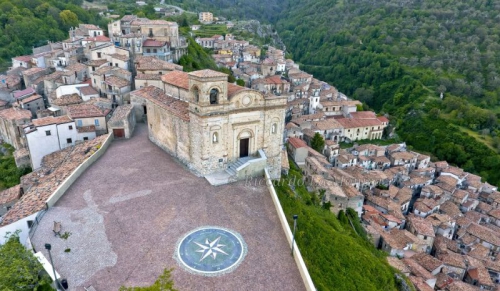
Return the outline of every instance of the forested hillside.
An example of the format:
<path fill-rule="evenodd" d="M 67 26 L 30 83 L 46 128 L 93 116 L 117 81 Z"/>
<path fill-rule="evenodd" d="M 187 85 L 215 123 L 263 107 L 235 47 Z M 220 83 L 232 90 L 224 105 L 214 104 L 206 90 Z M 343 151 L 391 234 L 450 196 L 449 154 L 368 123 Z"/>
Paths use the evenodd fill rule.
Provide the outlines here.
<path fill-rule="evenodd" d="M 418 151 L 430 153 L 437 159 L 444 159 L 469 171 L 478 174 L 491 183 L 500 185 L 500 132 L 498 126 L 500 111 L 500 0 L 429 0 L 419 1 L 383 0 L 379 1 L 361 0 L 286 0 L 281 2 L 256 0 L 165 0 L 171 3 L 197 11 L 205 9 L 233 19 L 251 18 L 274 23 L 287 48 L 287 52 L 303 69 L 318 78 L 334 85 L 341 91 L 364 102 L 379 112 L 390 114 L 392 123 L 401 138 Z"/>
<path fill-rule="evenodd" d="M 107 25 L 107 21 L 101 19 L 95 11 L 86 10 L 80 7 L 82 0 L 0 0 L 0 73 L 10 66 L 12 57 L 20 55 L 31 54 L 32 47 L 41 46 L 47 44 L 47 41 L 58 41 L 68 38 L 68 28 L 74 26 L 78 26 L 78 23 L 90 23 L 94 24 Z"/>
<path fill-rule="evenodd" d="M 445 159 L 469 171 L 478 173 L 492 183 L 500 185 L 500 168 L 498 119 L 500 91 L 500 46 L 499 42 L 500 22 L 500 0 L 475 1 L 471 0 L 451 1 L 444 0 L 430 1 L 371 1 L 291 0 L 280 16 L 277 27 L 293 58 L 301 64 L 303 69 L 336 86 L 342 91 L 365 102 L 376 110 L 390 113 L 401 137 L 416 149 L 434 154 L 439 159 Z M 444 93 L 444 100 L 439 99 L 440 93 Z"/>

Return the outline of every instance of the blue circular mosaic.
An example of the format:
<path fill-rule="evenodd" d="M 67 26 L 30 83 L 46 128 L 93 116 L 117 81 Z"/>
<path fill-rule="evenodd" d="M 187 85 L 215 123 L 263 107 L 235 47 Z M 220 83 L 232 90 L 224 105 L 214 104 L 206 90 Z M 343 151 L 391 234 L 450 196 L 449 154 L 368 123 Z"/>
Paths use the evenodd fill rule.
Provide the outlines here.
<path fill-rule="evenodd" d="M 246 244 L 240 235 L 236 232 L 223 228 L 210 226 L 196 229 L 186 234 L 179 242 L 176 249 L 175 258 L 183 268 L 193 273 L 209 276 L 215 276 L 233 271 L 241 262 L 245 257 L 247 250 Z"/>

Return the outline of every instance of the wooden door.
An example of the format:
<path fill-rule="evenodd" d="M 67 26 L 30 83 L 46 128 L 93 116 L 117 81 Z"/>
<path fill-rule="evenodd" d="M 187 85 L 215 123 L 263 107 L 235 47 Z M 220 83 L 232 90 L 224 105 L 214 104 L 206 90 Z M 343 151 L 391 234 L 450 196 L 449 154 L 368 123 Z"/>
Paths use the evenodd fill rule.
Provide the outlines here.
<path fill-rule="evenodd" d="M 124 129 L 113 129 L 113 133 L 115 138 L 123 138 L 125 135 Z"/>
<path fill-rule="evenodd" d="M 246 139 L 240 139 L 240 158 L 243 157 L 247 157 L 249 153 L 249 138 L 244 138 Z"/>

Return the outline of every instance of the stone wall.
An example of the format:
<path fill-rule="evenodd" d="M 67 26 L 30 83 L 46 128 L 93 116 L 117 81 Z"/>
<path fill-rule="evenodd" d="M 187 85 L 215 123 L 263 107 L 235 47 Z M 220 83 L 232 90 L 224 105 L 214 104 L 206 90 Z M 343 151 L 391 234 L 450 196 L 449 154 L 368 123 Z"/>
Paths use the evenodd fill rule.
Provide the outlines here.
<path fill-rule="evenodd" d="M 282 227 L 285 233 L 289 245 L 292 245 L 292 232 L 289 226 L 285 215 L 275 190 L 270 176 L 268 171 L 266 168 L 265 173 L 266 183 L 276 210 L 279 219 Z M 299 248 L 294 241 L 294 247 L 293 256 L 307 291 L 315 291 L 316 289 L 308 271 L 304 261 L 301 255 Z"/>
<path fill-rule="evenodd" d="M 168 111 L 151 102 L 147 101 L 147 119 L 149 130 L 149 137 L 151 141 L 174 156 L 176 157 L 189 166 L 191 164 L 190 147 L 191 141 L 189 135 L 189 131 L 190 123 L 175 116 Z"/>

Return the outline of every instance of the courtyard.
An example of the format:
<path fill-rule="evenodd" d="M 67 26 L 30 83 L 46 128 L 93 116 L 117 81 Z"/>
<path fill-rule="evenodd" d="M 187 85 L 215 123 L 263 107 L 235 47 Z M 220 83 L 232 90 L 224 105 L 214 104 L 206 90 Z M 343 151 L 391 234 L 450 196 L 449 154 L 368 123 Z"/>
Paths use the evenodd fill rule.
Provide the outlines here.
<path fill-rule="evenodd" d="M 146 124 L 138 124 L 131 140 L 115 140 L 104 155 L 89 168 L 71 187 L 55 206 L 49 209 L 38 227 L 32 241 L 35 251 L 42 251 L 49 258 L 43 244 L 52 243 L 52 254 L 56 270 L 67 280 L 71 290 L 81 290 L 91 285 L 98 291 L 118 290 L 120 286 L 150 286 L 165 268 L 173 268 L 172 277 L 177 290 L 305 290 L 303 282 L 293 259 L 269 193 L 264 185 L 247 185 L 244 181 L 216 187 L 211 185 L 204 179 L 194 175 L 168 154 L 149 141 Z M 190 259 L 195 263 L 223 258 L 228 250 L 227 242 L 223 244 L 224 235 L 235 240 L 234 248 L 239 252 L 234 264 L 224 272 L 215 272 L 208 275 L 190 271 L 179 262 L 176 252 L 182 238 L 196 230 L 211 226 L 219 230 L 223 237 L 208 237 L 196 243 L 201 249 L 195 250 Z M 67 233 L 67 240 L 56 236 L 52 232 L 54 221 L 62 222 L 62 234 Z M 239 246 L 240 240 L 244 246 Z"/>

